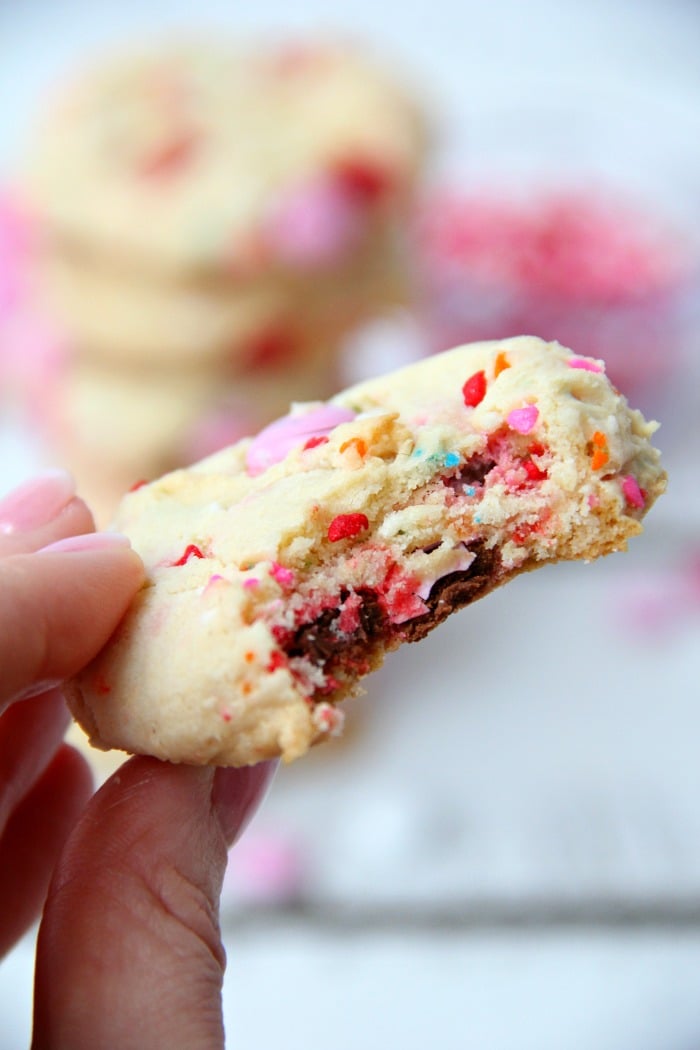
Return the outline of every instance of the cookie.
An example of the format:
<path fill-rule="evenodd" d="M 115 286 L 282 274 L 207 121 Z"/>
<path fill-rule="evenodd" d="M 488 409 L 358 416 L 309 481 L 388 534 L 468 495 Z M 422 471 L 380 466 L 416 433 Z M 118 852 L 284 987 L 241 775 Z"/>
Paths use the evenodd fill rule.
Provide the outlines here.
<path fill-rule="evenodd" d="M 27 190 L 45 227 L 57 241 L 88 253 L 98 250 L 110 258 L 162 273 L 239 273 L 244 277 L 261 269 L 325 268 L 361 242 L 374 223 L 401 207 L 414 181 L 424 153 L 423 119 L 409 94 L 377 64 L 352 47 L 312 42 L 240 46 L 213 41 L 188 44 L 172 44 L 108 59 L 82 77 L 51 107 L 28 166 Z"/>
<path fill-rule="evenodd" d="M 68 703 L 94 744 L 186 763 L 245 764 L 278 755 L 289 761 L 342 728 L 341 701 L 359 691 L 361 679 L 403 642 L 419 640 L 449 614 L 523 572 L 560 559 L 590 559 L 626 548 L 628 539 L 641 531 L 641 518 L 665 487 L 665 475 L 649 439 L 655 429 L 609 384 L 603 363 L 528 336 L 505 341 L 467 345 L 353 387 L 327 401 L 302 404 L 261 432 L 185 470 L 176 471 L 126 496 L 114 524 L 128 534 L 146 564 L 147 581 L 108 646 L 67 688 Z"/>
<path fill-rule="evenodd" d="M 359 323 L 409 300 L 409 286 L 402 259 L 406 259 L 397 231 L 385 228 L 377 231 L 347 257 L 326 269 L 268 270 L 244 277 L 228 272 L 207 275 L 144 273 L 101 255 L 86 255 L 47 243 L 39 257 L 41 298 L 47 310 L 65 333 L 77 358 L 125 366 L 224 367 L 241 374 L 252 369 L 272 347 L 276 359 L 286 363 L 310 342 L 334 342 Z"/>

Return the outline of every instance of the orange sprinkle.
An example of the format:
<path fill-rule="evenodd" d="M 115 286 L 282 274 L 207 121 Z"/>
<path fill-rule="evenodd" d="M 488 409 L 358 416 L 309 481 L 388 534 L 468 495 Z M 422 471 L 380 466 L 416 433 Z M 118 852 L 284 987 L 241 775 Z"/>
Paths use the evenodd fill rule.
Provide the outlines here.
<path fill-rule="evenodd" d="M 245 695 L 249 695 L 252 690 L 252 685 L 249 681 L 244 681 L 241 685 L 241 692 Z"/>
<path fill-rule="evenodd" d="M 367 452 L 367 443 L 361 438 L 357 437 L 353 437 L 342 443 L 338 450 L 342 453 L 354 445 L 357 452 L 363 458 Z"/>
<path fill-rule="evenodd" d="M 253 662 L 255 658 L 255 653 L 252 651 L 246 651 L 244 655 L 244 660 L 249 663 Z"/>
<path fill-rule="evenodd" d="M 593 470 L 597 470 L 603 467 L 608 462 L 609 458 L 608 452 L 601 449 L 596 449 L 592 455 L 591 464 Z"/>
<path fill-rule="evenodd" d="M 607 439 L 606 435 L 599 431 L 595 431 L 592 437 L 592 441 L 595 446 L 601 449 L 607 449 Z"/>
<path fill-rule="evenodd" d="M 495 360 L 494 373 L 494 378 L 498 377 L 500 373 L 511 366 L 509 361 L 505 352 L 499 352 Z"/>

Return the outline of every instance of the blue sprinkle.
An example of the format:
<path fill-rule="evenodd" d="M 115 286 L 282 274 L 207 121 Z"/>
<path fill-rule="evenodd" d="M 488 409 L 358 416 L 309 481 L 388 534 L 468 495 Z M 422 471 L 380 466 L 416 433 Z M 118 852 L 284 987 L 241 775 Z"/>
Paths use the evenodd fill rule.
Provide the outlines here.
<path fill-rule="evenodd" d="M 481 516 L 477 514 L 478 515 L 474 515 L 474 519 L 473 519 L 476 524 L 481 524 L 482 522 Z"/>
<path fill-rule="evenodd" d="M 456 466 L 460 462 L 460 458 L 459 454 L 452 452 L 446 454 L 444 462 L 446 467 L 451 467 Z"/>
<path fill-rule="evenodd" d="M 469 485 L 464 485 L 464 492 L 467 496 L 471 497 L 476 494 L 476 487 Z"/>
<path fill-rule="evenodd" d="M 424 453 L 423 452 L 421 448 L 415 448 L 413 451 L 412 455 L 416 457 L 420 456 Z"/>

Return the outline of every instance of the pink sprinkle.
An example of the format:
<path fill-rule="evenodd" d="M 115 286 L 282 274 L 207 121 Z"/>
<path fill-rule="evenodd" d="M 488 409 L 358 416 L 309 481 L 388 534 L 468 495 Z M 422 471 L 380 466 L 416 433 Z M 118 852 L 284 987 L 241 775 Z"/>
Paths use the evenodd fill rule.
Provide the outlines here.
<path fill-rule="evenodd" d="M 626 501 L 632 506 L 640 509 L 645 506 L 645 498 L 636 479 L 633 475 L 627 475 L 622 478 L 622 491 Z"/>
<path fill-rule="evenodd" d="M 294 575 L 293 571 L 280 565 L 273 561 L 270 574 L 281 586 L 291 586 L 294 581 Z"/>
<path fill-rule="evenodd" d="M 211 588 L 216 586 L 220 582 L 225 578 L 220 574 L 212 574 L 209 578 L 204 588 L 204 593 L 207 593 Z"/>
<path fill-rule="evenodd" d="M 604 371 L 603 365 L 589 358 L 579 357 L 574 357 L 568 360 L 568 366 L 575 369 L 586 370 L 591 372 L 600 373 Z"/>
<path fill-rule="evenodd" d="M 598 495 L 594 493 L 590 493 L 587 500 L 589 508 L 593 509 L 597 507 L 600 503 L 600 499 Z"/>
<path fill-rule="evenodd" d="M 507 417 L 508 424 L 513 429 L 522 434 L 528 434 L 533 430 L 537 422 L 540 413 L 535 405 L 528 405 L 522 408 L 512 410 Z"/>
<path fill-rule="evenodd" d="M 250 577 L 243 582 L 243 587 L 247 589 L 252 589 L 258 586 L 260 582 L 258 578 Z"/>

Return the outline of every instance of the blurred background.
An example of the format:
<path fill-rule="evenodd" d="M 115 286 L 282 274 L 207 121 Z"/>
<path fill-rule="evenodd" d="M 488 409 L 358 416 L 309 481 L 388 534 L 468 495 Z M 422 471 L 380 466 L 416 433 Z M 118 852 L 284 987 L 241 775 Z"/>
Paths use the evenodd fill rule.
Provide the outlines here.
<path fill-rule="evenodd" d="M 229 961 L 224 999 L 231 1046 L 422 1048 L 430 1040 L 447 1050 L 687 1050 L 700 1046 L 700 687 L 699 297 L 700 215 L 700 6 L 679 0 L 530 0 L 306 3 L 293 12 L 279 0 L 247 4 L 139 1 L 23 0 L 0 5 L 0 484 L 5 490 L 42 465 L 70 464 L 104 517 L 127 484 L 216 447 L 279 413 L 289 397 L 323 397 L 336 386 L 463 341 L 531 332 L 601 357 L 629 400 L 656 418 L 671 485 L 628 554 L 591 565 L 557 566 L 521 579 L 454 617 L 423 643 L 393 655 L 349 711 L 346 735 L 279 773 L 263 810 L 230 859 L 222 913 Z M 183 31 L 231 39 L 251 54 L 271 46 L 316 105 L 326 74 L 305 64 L 321 39 L 370 58 L 387 80 L 370 88 L 361 64 L 300 145 L 268 104 L 264 137 L 255 120 L 241 122 L 255 141 L 248 170 L 219 147 L 216 172 L 232 171 L 232 198 L 268 155 L 278 158 L 263 171 L 270 194 L 240 210 L 263 231 L 264 252 L 232 268 L 218 255 L 191 256 L 157 230 L 122 241 L 102 218 L 129 204 L 143 227 L 143 198 L 119 196 L 126 157 L 164 127 L 137 89 L 128 105 L 137 115 L 113 166 L 116 191 L 102 197 L 98 150 L 84 131 L 100 93 L 89 85 L 75 106 L 55 104 L 55 92 L 108 50 L 129 53 Z M 28 1045 L 33 941 L 29 936 L 0 967 L 1 1050 Z M 165 200 L 183 143 L 165 136 L 147 160 Z M 221 179 L 185 198 L 195 212 L 221 192 Z M 247 323 L 251 301 L 275 305 L 258 309 L 259 329 Z M 304 334 L 289 342 L 304 303 Z M 252 80 L 249 100 L 270 87 Z M 175 229 L 181 212 L 163 208 Z"/>

